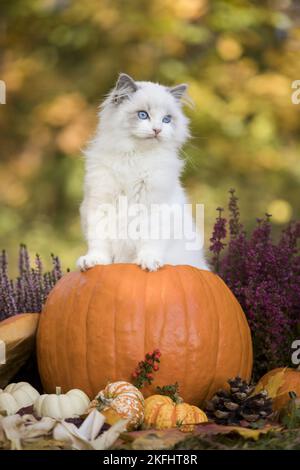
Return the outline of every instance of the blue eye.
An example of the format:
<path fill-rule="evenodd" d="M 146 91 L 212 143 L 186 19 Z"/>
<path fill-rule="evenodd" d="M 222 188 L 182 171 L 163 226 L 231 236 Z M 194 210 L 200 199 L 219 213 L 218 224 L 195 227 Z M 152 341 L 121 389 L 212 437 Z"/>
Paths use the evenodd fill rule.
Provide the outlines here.
<path fill-rule="evenodd" d="M 139 111 L 138 113 L 138 117 L 143 120 L 148 119 L 149 117 L 148 113 L 145 111 Z"/>
<path fill-rule="evenodd" d="M 162 122 L 165 123 L 170 123 L 171 121 L 171 116 L 169 115 L 167 115 L 163 117 Z"/>

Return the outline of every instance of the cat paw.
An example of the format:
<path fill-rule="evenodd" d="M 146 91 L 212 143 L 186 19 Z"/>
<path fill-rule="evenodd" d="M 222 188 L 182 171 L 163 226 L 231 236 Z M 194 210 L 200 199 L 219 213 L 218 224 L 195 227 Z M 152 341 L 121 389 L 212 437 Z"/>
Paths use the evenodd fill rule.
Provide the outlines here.
<path fill-rule="evenodd" d="M 89 253 L 83 256 L 82 256 L 78 259 L 76 264 L 80 271 L 85 271 L 97 265 L 104 265 L 111 264 L 112 260 L 111 261 L 110 257 L 95 253 Z"/>
<path fill-rule="evenodd" d="M 156 271 L 163 266 L 163 263 L 161 259 L 154 253 L 150 251 L 143 251 L 138 254 L 136 264 L 138 264 L 142 269 L 150 271 Z"/>

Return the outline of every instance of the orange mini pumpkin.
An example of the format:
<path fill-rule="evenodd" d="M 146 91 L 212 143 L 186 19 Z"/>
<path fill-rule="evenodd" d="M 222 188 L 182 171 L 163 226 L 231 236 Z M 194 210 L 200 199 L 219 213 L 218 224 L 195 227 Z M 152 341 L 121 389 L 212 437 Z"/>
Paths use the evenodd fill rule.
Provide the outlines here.
<path fill-rule="evenodd" d="M 177 427 L 185 431 L 192 431 L 194 425 L 209 421 L 206 415 L 202 410 L 195 406 L 180 401 L 177 403 L 167 396 L 161 395 L 154 395 L 149 397 L 145 401 L 145 414 L 144 423 L 146 427 L 160 429 L 165 429 Z"/>
<path fill-rule="evenodd" d="M 132 372 L 148 351 L 159 349 L 161 353 L 160 369 L 155 374 L 155 383 L 142 392 L 146 396 L 153 394 L 156 386 L 177 382 L 186 401 L 192 404 L 198 404 L 210 397 L 227 382 L 228 377 L 240 376 L 246 380 L 250 379 L 252 367 L 252 348 L 250 332 L 244 313 L 231 291 L 215 273 L 187 266 L 166 266 L 156 272 L 147 272 L 133 264 L 113 264 L 104 266 L 97 266 L 83 273 L 77 272 L 67 274 L 57 283 L 49 295 L 40 319 L 37 341 L 38 364 L 43 385 L 46 392 L 54 392 L 56 384 L 60 384 L 64 392 L 73 388 L 78 388 L 86 392 L 91 398 L 109 382 L 120 380 L 130 381 Z"/>
<path fill-rule="evenodd" d="M 289 392 L 295 392 L 299 398 L 300 396 L 300 371 L 290 368 L 277 368 L 270 371 L 263 376 L 259 381 L 256 387 L 256 391 L 259 391 L 263 389 L 267 390 L 269 395 L 273 400 L 273 410 L 279 410 L 285 406 L 290 399 Z"/>
<path fill-rule="evenodd" d="M 106 418 L 106 422 L 111 425 L 112 425 L 121 418 L 130 420 L 127 426 L 128 431 L 135 429 L 143 422 L 144 416 L 144 398 L 140 391 L 136 387 L 129 383 L 124 381 L 118 381 L 107 385 L 105 389 L 99 392 L 95 399 L 90 403 L 90 409 L 97 408 Z"/>

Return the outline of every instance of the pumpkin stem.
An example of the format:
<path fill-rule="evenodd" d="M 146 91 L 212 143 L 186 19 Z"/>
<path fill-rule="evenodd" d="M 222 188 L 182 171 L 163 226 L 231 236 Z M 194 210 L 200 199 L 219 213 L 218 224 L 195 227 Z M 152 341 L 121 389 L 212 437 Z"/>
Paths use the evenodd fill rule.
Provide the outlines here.
<path fill-rule="evenodd" d="M 100 411 L 107 407 L 111 405 L 114 399 L 113 397 L 111 398 L 109 398 L 105 397 L 101 392 L 96 398 L 97 402 L 97 409 Z"/>
<path fill-rule="evenodd" d="M 176 404 L 183 403 L 184 401 L 179 395 L 179 385 L 177 381 L 175 384 L 162 386 L 162 387 L 157 386 L 156 389 L 156 390 L 158 394 L 167 396 L 173 400 Z"/>
<path fill-rule="evenodd" d="M 56 395 L 60 395 L 61 393 L 61 387 L 60 386 L 56 386 Z"/>

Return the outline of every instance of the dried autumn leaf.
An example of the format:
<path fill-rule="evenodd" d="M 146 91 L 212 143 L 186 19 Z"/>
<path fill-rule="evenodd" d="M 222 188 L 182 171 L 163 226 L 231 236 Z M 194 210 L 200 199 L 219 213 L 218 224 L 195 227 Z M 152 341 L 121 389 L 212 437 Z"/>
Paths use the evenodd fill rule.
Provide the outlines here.
<path fill-rule="evenodd" d="M 237 433 L 245 439 L 252 439 L 256 441 L 258 440 L 261 435 L 266 434 L 272 431 L 274 432 L 278 432 L 282 430 L 282 428 L 281 427 L 269 426 L 259 429 L 252 429 L 240 427 L 236 426 L 238 427 L 230 427 L 230 432 L 235 432 Z"/>
<path fill-rule="evenodd" d="M 171 449 L 178 443 L 185 439 L 183 434 L 179 429 L 171 428 L 173 429 L 161 430 L 151 430 L 127 432 L 120 435 L 120 439 L 114 448 L 120 449 L 127 448 L 138 450 L 165 449 Z M 277 426 L 267 425 L 259 429 L 251 429 L 238 426 L 234 426 L 218 425 L 214 423 L 202 423 L 204 424 L 196 425 L 194 431 L 188 434 L 191 436 L 211 436 L 224 435 L 233 433 L 240 436 L 246 440 L 249 439 L 258 440 L 260 436 L 272 432 L 279 432 L 283 430 L 282 426 Z"/>
<path fill-rule="evenodd" d="M 215 435 L 224 434 L 237 433 L 245 439 L 250 439 L 257 440 L 262 434 L 266 434 L 270 432 L 280 432 L 283 428 L 280 426 L 273 426 L 269 424 L 265 425 L 263 428 L 255 429 L 245 428 L 247 427 L 235 426 L 219 425 L 212 423 L 204 424 L 202 425 L 198 425 L 195 430 L 194 434 L 199 435 Z"/>
<path fill-rule="evenodd" d="M 52 439 L 48 437 L 41 437 L 31 442 L 27 442 L 23 443 L 22 448 L 22 450 L 72 450 L 72 447 L 64 442 L 58 441 L 54 439 Z"/>
<path fill-rule="evenodd" d="M 278 392 L 281 387 L 284 383 L 284 379 L 286 368 L 284 368 L 276 374 L 270 377 L 270 378 L 266 385 L 263 385 L 263 384 L 259 382 L 254 390 L 253 394 L 251 395 L 255 395 L 261 392 L 262 390 L 266 390 L 270 398 L 274 398 L 280 395 Z"/>
<path fill-rule="evenodd" d="M 183 433 L 177 428 L 170 428 L 172 429 L 160 430 L 151 429 L 147 430 L 135 431 L 123 433 L 120 435 L 120 439 L 117 444 L 116 448 L 129 448 L 137 450 L 156 450 L 169 449 L 173 447 L 176 443 L 181 441 L 184 437 Z"/>

